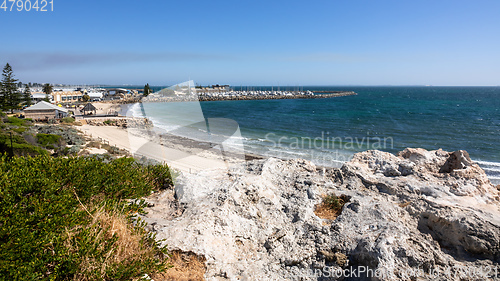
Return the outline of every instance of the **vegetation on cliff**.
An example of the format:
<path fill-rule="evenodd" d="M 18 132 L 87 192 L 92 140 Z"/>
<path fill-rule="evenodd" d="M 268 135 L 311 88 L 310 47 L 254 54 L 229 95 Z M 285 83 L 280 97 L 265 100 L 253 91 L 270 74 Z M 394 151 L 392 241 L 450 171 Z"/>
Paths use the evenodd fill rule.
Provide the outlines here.
<path fill-rule="evenodd" d="M 131 158 L 124 157 L 117 159 L 110 155 L 75 156 L 87 142 L 73 127 L 65 125 L 33 125 L 31 120 L 2 116 L 0 118 L 0 276 L 6 280 L 127 280 L 140 278 L 146 274 L 150 275 L 164 271 L 169 266 L 167 250 L 159 244 L 154 235 L 145 229 L 145 224 L 136 216 L 142 213 L 146 203 L 141 198 L 149 195 L 154 191 L 171 188 L 173 184 L 172 174 L 167 165 L 151 163 L 141 163 Z"/>
<path fill-rule="evenodd" d="M 144 229 L 144 224 L 135 216 L 143 211 L 145 204 L 142 200 L 131 200 L 149 195 L 154 190 L 169 188 L 172 184 L 172 178 L 167 165 L 140 165 L 132 158 L 120 158 L 107 163 L 93 157 L 52 157 L 45 155 L 34 157 L 14 157 L 10 159 L 3 155 L 0 159 L 0 275 L 10 280 L 32 280 L 37 279 L 60 280 L 72 279 L 83 280 L 127 280 L 166 270 L 166 249 L 160 246 L 153 235 Z"/>

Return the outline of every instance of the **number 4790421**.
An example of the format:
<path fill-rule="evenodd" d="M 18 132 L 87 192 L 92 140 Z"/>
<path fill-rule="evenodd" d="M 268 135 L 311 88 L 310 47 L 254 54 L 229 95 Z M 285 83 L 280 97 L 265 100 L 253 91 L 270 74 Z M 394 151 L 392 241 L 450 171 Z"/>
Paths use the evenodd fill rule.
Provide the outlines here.
<path fill-rule="evenodd" d="M 0 10 L 7 11 L 28 11 L 26 12 L 33 11 L 42 12 L 53 11 L 53 0 L 49 1 L 45 0 L 3 0 L 3 1 L 0 7 Z"/>

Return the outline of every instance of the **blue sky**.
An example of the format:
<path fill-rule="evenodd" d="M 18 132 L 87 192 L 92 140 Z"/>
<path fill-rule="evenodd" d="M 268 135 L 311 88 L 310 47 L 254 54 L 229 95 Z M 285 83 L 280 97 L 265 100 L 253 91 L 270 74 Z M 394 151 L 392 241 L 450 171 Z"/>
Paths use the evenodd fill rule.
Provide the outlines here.
<path fill-rule="evenodd" d="M 11 63 L 17 78 L 24 82 L 37 82 L 91 84 L 136 84 L 169 85 L 192 79 L 199 84 L 226 83 L 233 85 L 476 85 L 500 85 L 500 1 L 441 0 L 397 1 L 376 0 L 282 1 L 94 1 L 54 0 L 54 12 L 12 12 L 0 10 L 0 28 L 2 39 L 0 46 L 0 64 Z"/>

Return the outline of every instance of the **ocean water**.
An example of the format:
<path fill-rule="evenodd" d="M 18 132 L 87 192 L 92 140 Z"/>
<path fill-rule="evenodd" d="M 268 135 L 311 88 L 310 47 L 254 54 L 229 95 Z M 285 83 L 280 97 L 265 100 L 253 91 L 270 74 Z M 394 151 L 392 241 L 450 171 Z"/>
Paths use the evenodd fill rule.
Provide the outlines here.
<path fill-rule="evenodd" d="M 500 87 L 416 87 L 304 87 L 304 90 L 336 90 L 355 91 L 359 95 L 324 99 L 263 100 L 241 101 L 220 101 L 196 103 L 146 103 L 134 105 L 130 111 L 133 115 L 150 117 L 157 127 L 175 134 L 206 140 L 207 128 L 206 118 L 224 118 L 238 124 L 246 152 L 284 158 L 304 158 L 324 166 L 339 166 L 344 161 L 348 161 L 355 152 L 373 149 L 396 153 L 407 147 L 419 147 L 430 150 L 441 148 L 448 151 L 467 150 L 472 158 L 480 164 L 495 184 L 500 184 Z M 257 89 L 270 90 L 270 87 L 254 87 Z"/>

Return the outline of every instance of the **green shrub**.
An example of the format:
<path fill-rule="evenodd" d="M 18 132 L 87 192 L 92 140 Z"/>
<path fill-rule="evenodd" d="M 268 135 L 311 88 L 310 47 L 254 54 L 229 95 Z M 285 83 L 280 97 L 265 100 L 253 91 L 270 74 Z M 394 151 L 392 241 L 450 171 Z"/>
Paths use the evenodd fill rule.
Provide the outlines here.
<path fill-rule="evenodd" d="M 160 247 L 154 236 L 144 229 L 144 223 L 139 221 L 132 225 L 136 213 L 142 213 L 145 205 L 143 201 L 131 204 L 126 200 L 139 198 L 150 194 L 152 190 L 166 188 L 165 184 L 172 181 L 167 165 L 159 165 L 155 167 L 141 166 L 131 158 L 122 158 L 105 163 L 95 158 L 87 157 L 68 158 L 41 156 L 30 158 L 15 157 L 9 160 L 3 155 L 0 160 L 0 242 L 0 276 L 6 280 L 33 280 L 37 279 L 56 280 L 128 280 L 165 269 L 165 248 Z M 123 236 L 138 238 L 134 255 L 123 255 Z M 111 230 L 111 225 L 123 225 L 123 232 L 115 232 Z"/>
<path fill-rule="evenodd" d="M 61 122 L 64 123 L 74 123 L 75 121 L 75 119 L 71 117 L 65 117 L 61 119 Z"/>
<path fill-rule="evenodd" d="M 118 147 L 114 146 L 109 146 L 108 152 L 111 154 L 120 154 L 120 149 Z"/>
<path fill-rule="evenodd" d="M 69 148 L 68 149 L 66 153 L 66 155 L 76 155 L 81 149 L 82 148 L 78 145 L 74 145 Z"/>
<path fill-rule="evenodd" d="M 25 127 L 21 127 L 13 129 L 12 129 L 14 132 L 19 133 L 21 134 L 27 130 L 27 128 Z"/>
<path fill-rule="evenodd" d="M 34 126 L 32 130 L 33 131 L 37 133 L 52 134 L 61 136 L 67 144 L 72 145 L 80 145 L 80 146 L 85 144 L 85 142 L 84 138 L 79 135 L 77 130 L 71 127 L 61 126 L 52 126 L 48 125 L 50 126 Z"/>
<path fill-rule="evenodd" d="M 314 213 L 319 217 L 324 219 L 333 220 L 337 218 L 341 214 L 343 206 L 350 201 L 350 197 L 346 195 L 342 195 L 338 196 L 332 193 L 323 197 L 322 202 L 315 207 Z"/>
<path fill-rule="evenodd" d="M 12 139 L 10 134 L 6 132 L 0 132 L 0 143 L 6 143 L 10 145 L 11 138 L 13 143 L 17 143 L 22 144 L 26 143 L 26 142 L 23 137 L 19 135 L 14 133 L 12 135 Z"/>
<path fill-rule="evenodd" d="M 12 125 L 19 126 L 23 126 L 27 125 L 28 122 L 24 119 L 16 118 L 18 117 L 8 117 L 6 121 Z"/>
<path fill-rule="evenodd" d="M 149 165 L 145 166 L 148 177 L 151 181 L 152 184 L 158 189 L 165 189 L 170 187 L 174 185 L 174 181 L 178 174 L 165 167 L 165 165 L 161 165 L 157 164 L 155 165 Z"/>
<path fill-rule="evenodd" d="M 40 133 L 36 135 L 37 141 L 41 145 L 46 147 L 51 146 L 53 147 L 53 145 L 60 144 L 61 136 L 52 134 L 48 134 Z"/>
<path fill-rule="evenodd" d="M 342 208 L 350 199 L 349 197 L 345 195 L 337 196 L 333 193 L 324 197 L 323 201 L 326 207 L 327 207 L 335 212 L 340 212 Z"/>
<path fill-rule="evenodd" d="M 87 143 L 86 146 L 87 147 L 95 148 L 99 148 L 100 150 L 101 146 L 101 143 L 97 141 L 91 141 Z"/>
<path fill-rule="evenodd" d="M 13 144 L 13 147 L 14 155 L 19 156 L 30 156 L 32 157 L 40 155 L 48 155 L 47 151 L 39 147 L 28 144 L 23 144 L 15 143 L 17 144 Z"/>
<path fill-rule="evenodd" d="M 46 151 L 36 146 L 27 143 L 25 139 L 21 136 L 13 132 L 12 137 L 12 147 L 14 155 L 21 156 L 34 156 L 38 155 L 47 154 Z M 11 136 L 5 132 L 0 132 L 0 154 L 6 153 L 10 153 L 11 141 Z"/>

